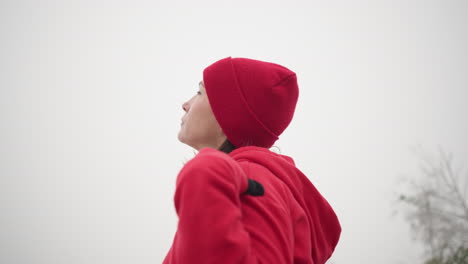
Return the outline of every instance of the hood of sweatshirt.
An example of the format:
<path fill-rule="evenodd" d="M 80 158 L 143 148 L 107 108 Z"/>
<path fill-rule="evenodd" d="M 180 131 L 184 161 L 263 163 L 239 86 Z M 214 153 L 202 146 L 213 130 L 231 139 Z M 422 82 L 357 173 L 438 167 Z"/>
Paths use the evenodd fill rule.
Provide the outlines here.
<path fill-rule="evenodd" d="M 296 201 L 303 209 L 307 216 L 310 227 L 310 237 L 312 248 L 312 257 L 315 263 L 324 263 L 332 254 L 338 242 L 341 232 L 341 226 L 335 212 L 327 201 L 320 193 L 306 176 L 296 167 L 293 159 L 288 156 L 275 153 L 265 148 L 249 146 L 236 149 L 229 154 L 236 161 L 246 160 L 261 165 L 269 170 L 288 187 Z"/>

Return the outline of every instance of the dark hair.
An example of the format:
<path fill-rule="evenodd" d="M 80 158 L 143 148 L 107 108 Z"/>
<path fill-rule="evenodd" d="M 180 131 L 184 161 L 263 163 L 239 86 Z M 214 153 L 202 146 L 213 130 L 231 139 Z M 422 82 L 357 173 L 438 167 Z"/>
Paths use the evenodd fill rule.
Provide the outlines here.
<path fill-rule="evenodd" d="M 227 154 L 236 149 L 236 148 L 227 138 L 226 141 L 220 146 L 219 150 L 223 152 L 227 153 Z"/>

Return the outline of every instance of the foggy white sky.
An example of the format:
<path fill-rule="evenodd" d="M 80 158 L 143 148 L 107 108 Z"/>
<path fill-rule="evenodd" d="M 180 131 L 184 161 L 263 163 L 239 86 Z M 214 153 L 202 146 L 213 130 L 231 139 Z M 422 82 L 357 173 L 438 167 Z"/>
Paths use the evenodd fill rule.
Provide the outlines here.
<path fill-rule="evenodd" d="M 468 166 L 467 116 L 468 80 L 468 1 L 273 1 L 264 1 L 36 1 L 0 1 L 0 118 L 1 123 L 0 152 L 0 263 L 68 263 L 160 263 L 171 245 L 177 222 L 172 200 L 176 175 L 183 163 L 194 155 L 190 148 L 179 143 L 176 138 L 182 114 L 181 103 L 196 92 L 204 68 L 215 61 L 228 56 L 253 58 L 282 64 L 297 73 L 301 92 L 293 122 L 276 144 L 283 154 L 290 155 L 334 207 L 342 223 L 343 233 L 335 254 L 328 263 L 390 264 L 417 263 L 420 248 L 411 241 L 408 227 L 401 214 L 392 218 L 392 200 L 399 191 L 398 178 L 405 174 L 418 176 L 418 160 L 409 147 L 419 144 L 434 153 L 438 145 L 453 153 L 458 165 Z"/>

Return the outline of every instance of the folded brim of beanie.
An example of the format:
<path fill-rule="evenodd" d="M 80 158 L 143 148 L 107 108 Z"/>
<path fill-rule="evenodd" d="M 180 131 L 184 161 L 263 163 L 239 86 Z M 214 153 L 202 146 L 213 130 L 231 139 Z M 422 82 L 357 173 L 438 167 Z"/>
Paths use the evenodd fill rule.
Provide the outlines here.
<path fill-rule="evenodd" d="M 203 70 L 203 78 L 206 91 L 213 113 L 224 133 L 234 146 L 239 147 L 251 145 L 268 148 L 272 146 L 279 137 L 262 124 L 255 115 L 247 103 L 239 86 L 238 80 L 233 66 L 231 56 L 214 63 Z"/>

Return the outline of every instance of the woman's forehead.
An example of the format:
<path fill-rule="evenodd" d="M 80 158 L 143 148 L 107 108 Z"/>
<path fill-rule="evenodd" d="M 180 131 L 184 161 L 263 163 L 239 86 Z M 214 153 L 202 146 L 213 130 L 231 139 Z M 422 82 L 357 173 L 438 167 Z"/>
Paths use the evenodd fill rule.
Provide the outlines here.
<path fill-rule="evenodd" d="M 205 88 L 204 85 L 203 81 L 200 81 L 199 83 L 199 87 L 200 89 L 204 89 Z"/>

